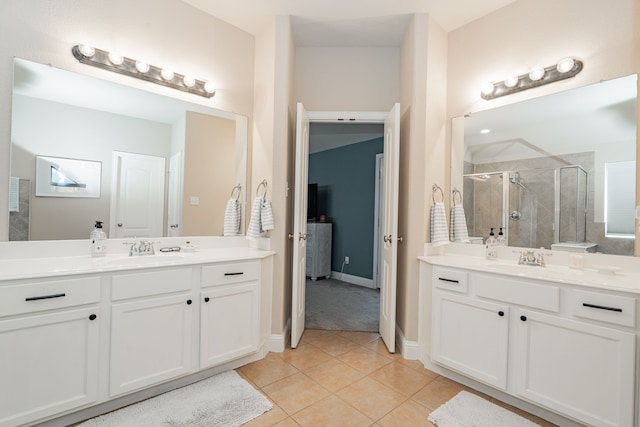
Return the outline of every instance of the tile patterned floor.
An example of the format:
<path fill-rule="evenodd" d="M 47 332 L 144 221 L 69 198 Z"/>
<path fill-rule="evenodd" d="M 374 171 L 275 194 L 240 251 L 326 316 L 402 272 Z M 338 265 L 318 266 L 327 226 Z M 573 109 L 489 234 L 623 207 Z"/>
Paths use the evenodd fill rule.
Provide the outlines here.
<path fill-rule="evenodd" d="M 406 360 L 399 354 L 389 354 L 378 333 L 306 330 L 297 349 L 287 349 L 282 353 L 271 353 L 264 359 L 239 368 L 238 372 L 271 400 L 275 404 L 273 409 L 245 425 L 245 427 L 345 426 L 410 427 L 433 426 L 427 419 L 429 413 L 454 396 L 462 389 L 480 394 L 424 368 L 420 362 Z M 552 424 L 516 408 L 510 407 L 483 394 L 485 399 L 493 401 L 545 427 L 552 427 Z"/>

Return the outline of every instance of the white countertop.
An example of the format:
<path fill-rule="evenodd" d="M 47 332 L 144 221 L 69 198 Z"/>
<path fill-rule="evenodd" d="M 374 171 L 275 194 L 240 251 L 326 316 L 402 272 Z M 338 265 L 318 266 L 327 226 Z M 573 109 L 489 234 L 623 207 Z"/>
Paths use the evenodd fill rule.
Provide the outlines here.
<path fill-rule="evenodd" d="M 517 257 L 509 256 L 496 260 L 487 260 L 484 256 L 484 252 L 464 253 L 465 251 L 456 249 L 437 254 L 420 256 L 419 260 L 433 265 L 466 269 L 474 271 L 506 275 L 529 279 L 549 281 L 636 294 L 640 294 L 640 260 L 633 257 L 618 257 L 608 256 L 593 254 L 584 254 L 584 268 L 570 268 L 568 262 L 562 263 L 570 255 L 561 251 L 553 251 L 543 250 L 544 253 L 551 253 L 555 258 L 553 263 L 547 262 L 545 267 L 522 265 L 518 265 Z M 503 253 L 512 252 L 515 248 L 501 248 Z"/>
<path fill-rule="evenodd" d="M 104 257 L 92 257 L 88 254 L 79 255 L 65 254 L 61 256 L 40 256 L 0 259 L 0 282 L 19 279 L 23 279 L 99 273 L 140 269 L 222 262 L 241 261 L 245 260 L 260 259 L 273 255 L 274 251 L 252 248 L 247 246 L 227 247 L 210 247 L 216 245 L 202 245 L 202 247 L 197 247 L 192 251 L 186 251 L 162 253 L 158 249 L 163 246 L 157 246 L 155 255 L 129 256 L 126 251 L 110 254 Z"/>

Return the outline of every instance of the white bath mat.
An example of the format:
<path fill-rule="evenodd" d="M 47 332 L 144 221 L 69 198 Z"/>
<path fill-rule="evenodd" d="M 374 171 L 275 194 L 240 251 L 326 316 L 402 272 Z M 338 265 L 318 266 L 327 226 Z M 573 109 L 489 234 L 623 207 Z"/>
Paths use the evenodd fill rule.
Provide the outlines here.
<path fill-rule="evenodd" d="M 273 404 L 234 371 L 228 371 L 193 384 L 89 420 L 79 425 L 83 427 L 187 427 L 237 427 L 272 409 Z"/>
<path fill-rule="evenodd" d="M 438 408 L 429 415 L 428 419 L 433 423 L 439 427 L 540 427 L 539 425 L 471 393 L 461 391 L 454 397 Z"/>

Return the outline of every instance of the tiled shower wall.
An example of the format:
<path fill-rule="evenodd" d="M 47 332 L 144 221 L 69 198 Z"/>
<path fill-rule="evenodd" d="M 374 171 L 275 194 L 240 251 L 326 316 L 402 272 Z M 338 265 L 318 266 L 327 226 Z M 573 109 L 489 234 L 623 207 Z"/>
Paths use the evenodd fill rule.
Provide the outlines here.
<path fill-rule="evenodd" d="M 517 185 L 509 183 L 509 211 L 519 211 L 521 218 L 517 221 L 509 219 L 509 245 L 518 247 L 549 248 L 554 241 L 554 169 L 562 166 L 579 165 L 588 172 L 588 181 L 587 188 L 573 185 L 576 175 L 563 172 L 560 241 L 585 241 L 598 244 L 598 252 L 621 255 L 633 255 L 634 239 L 605 238 L 604 223 L 594 223 L 594 152 L 587 152 L 554 156 L 473 165 L 465 162 L 464 174 L 498 171 L 513 171 L 518 173 L 528 191 L 524 191 Z M 468 227 L 470 235 L 488 237 L 489 227 L 500 227 L 500 213 L 502 205 L 496 194 L 501 191 L 500 185 L 490 186 L 468 179 L 464 179 L 464 203 Z M 576 203 L 586 195 L 587 199 L 586 226 L 586 237 L 584 234 L 583 219 L 575 214 Z M 571 186 L 567 181 L 573 176 Z"/>

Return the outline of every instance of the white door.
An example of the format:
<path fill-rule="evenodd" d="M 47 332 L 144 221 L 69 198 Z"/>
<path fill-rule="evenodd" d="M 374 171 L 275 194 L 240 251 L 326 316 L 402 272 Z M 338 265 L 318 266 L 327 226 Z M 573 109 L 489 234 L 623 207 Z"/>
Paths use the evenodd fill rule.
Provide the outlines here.
<path fill-rule="evenodd" d="M 380 313 L 379 332 L 389 351 L 393 353 L 395 348 L 396 296 L 397 262 L 397 247 L 399 240 L 397 233 L 398 227 L 399 160 L 399 152 L 400 104 L 396 103 L 391 110 L 384 123 L 384 183 L 383 194 L 382 227 L 383 240 L 381 251 L 381 259 Z"/>
<path fill-rule="evenodd" d="M 177 237 L 181 235 L 180 231 L 181 215 L 181 206 L 182 194 L 181 190 L 182 174 L 182 164 L 181 153 L 175 153 L 170 159 L 169 165 L 168 188 L 167 230 L 166 236 L 171 237 Z"/>
<path fill-rule="evenodd" d="M 164 190 L 165 186 L 165 158 L 161 157 L 113 151 L 113 170 L 110 225 L 110 237 L 114 238 L 135 237 L 155 237 L 163 235 Z"/>
<path fill-rule="evenodd" d="M 293 249 L 292 300 L 291 347 L 296 348 L 304 331 L 305 323 L 305 293 L 306 271 L 306 248 L 307 202 L 309 131 L 309 118 L 302 104 L 298 102 L 297 107 L 296 130 L 296 148 L 294 214 L 294 226 L 292 236 Z"/>

